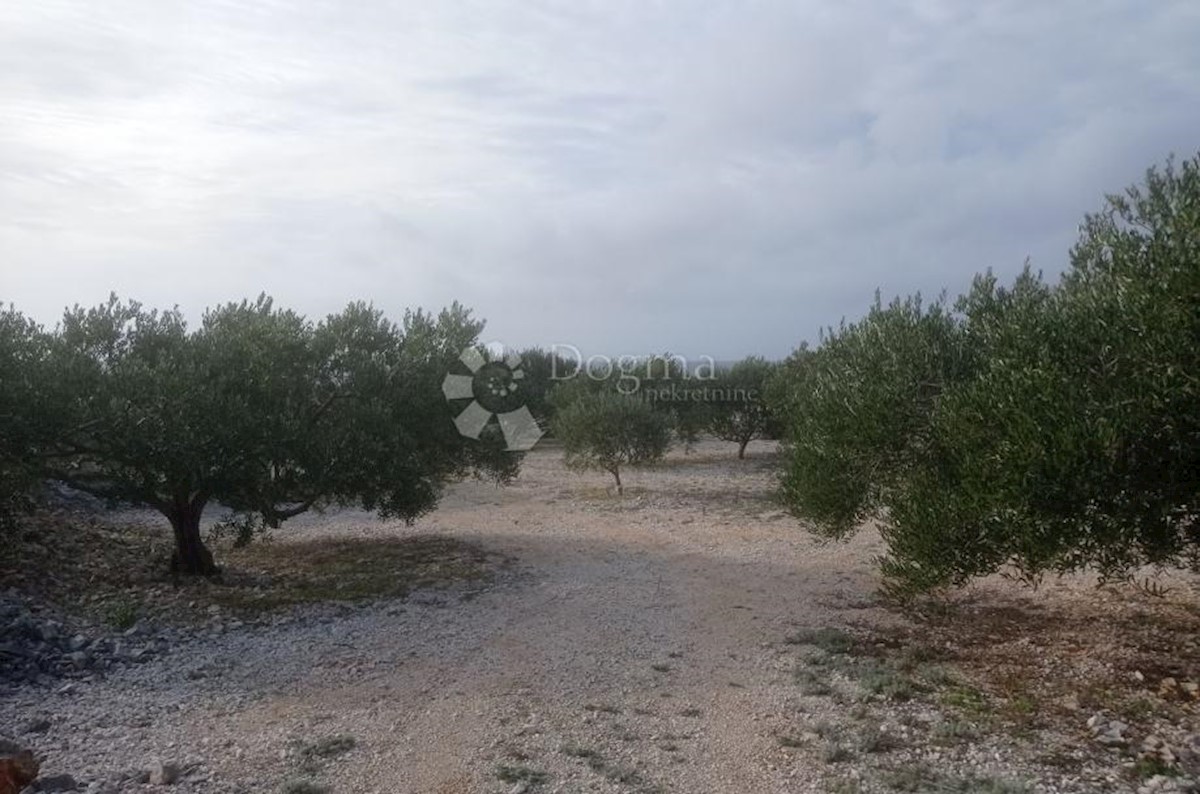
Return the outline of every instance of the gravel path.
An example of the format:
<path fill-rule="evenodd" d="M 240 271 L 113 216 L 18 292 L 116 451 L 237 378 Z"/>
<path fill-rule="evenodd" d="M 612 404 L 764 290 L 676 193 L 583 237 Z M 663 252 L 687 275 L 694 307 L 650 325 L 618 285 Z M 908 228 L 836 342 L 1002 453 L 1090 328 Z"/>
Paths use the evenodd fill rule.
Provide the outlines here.
<path fill-rule="evenodd" d="M 795 792 L 819 790 L 820 772 L 774 739 L 802 710 L 836 707 L 800 702 L 782 638 L 795 627 L 887 622 L 887 613 L 870 605 L 876 537 L 866 532 L 848 545 L 819 546 L 769 502 L 771 449 L 760 444 L 743 463 L 732 459 L 730 445 L 706 444 L 660 469 L 629 474 L 625 498 L 608 496 L 604 476 L 567 474 L 553 449 L 532 452 L 517 483 L 502 491 L 477 482 L 458 485 L 437 512 L 410 529 L 352 513 L 296 520 L 278 540 L 329 534 L 444 533 L 474 541 L 515 560 L 484 592 L 420 592 L 407 600 L 229 630 L 176 646 L 162 659 L 54 693 L 24 691 L 0 705 L 0 724 L 15 726 L 44 713 L 52 726 L 35 740 L 46 770 L 69 772 L 81 781 L 117 781 L 125 770 L 148 769 L 159 759 L 184 768 L 177 790 L 273 792 L 298 773 L 298 744 L 340 735 L 354 736 L 355 747 L 333 758 L 312 760 L 307 774 L 338 792 L 614 791 Z M 139 785 L 94 782 L 91 790 L 142 790 Z"/>

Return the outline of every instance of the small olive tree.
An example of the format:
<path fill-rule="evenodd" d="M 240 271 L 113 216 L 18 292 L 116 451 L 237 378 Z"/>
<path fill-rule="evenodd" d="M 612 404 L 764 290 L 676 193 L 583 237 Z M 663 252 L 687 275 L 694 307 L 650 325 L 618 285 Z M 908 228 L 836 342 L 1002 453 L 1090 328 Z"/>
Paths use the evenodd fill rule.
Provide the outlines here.
<path fill-rule="evenodd" d="M 113 298 L 98 308 L 69 310 L 48 344 L 38 391 L 60 419 L 56 427 L 37 441 L 40 473 L 94 495 L 153 507 L 168 519 L 176 539 L 172 567 L 180 573 L 210 575 L 218 570 L 199 533 L 205 507 L 217 502 L 273 525 L 304 512 L 329 505 L 358 505 L 384 516 L 412 520 L 435 507 L 445 483 L 473 472 L 505 481 L 515 473 L 519 458 L 504 452 L 500 438 L 466 439 L 458 434 L 439 385 L 464 348 L 474 343 L 482 325 L 457 304 L 436 316 L 414 311 L 395 324 L 369 305 L 358 303 L 317 323 L 275 305 L 266 297 L 209 309 L 198 329 L 190 330 L 177 311 L 159 312 Z"/>
<path fill-rule="evenodd" d="M 710 422 L 710 406 L 703 389 L 711 383 L 686 370 L 684 358 L 667 352 L 621 363 L 625 371 L 618 376 L 627 386 L 636 383 L 636 394 L 650 401 L 652 409 L 668 418 L 675 438 L 689 452 L 697 443 Z"/>
<path fill-rule="evenodd" d="M 738 445 L 738 459 L 744 459 L 747 446 L 753 440 L 767 437 L 771 427 L 771 418 L 765 400 L 765 391 L 775 366 L 761 357 L 751 356 L 736 363 L 728 369 L 719 372 L 715 382 L 708 388 L 713 396 L 709 403 L 709 430 L 721 440 L 733 442 Z"/>
<path fill-rule="evenodd" d="M 585 367 L 575 369 L 560 360 L 558 373 L 569 373 L 555 382 L 548 399 L 551 410 L 575 402 L 581 395 L 605 392 L 643 400 L 656 413 L 660 414 L 667 422 L 675 439 L 689 451 L 708 426 L 710 407 L 703 391 L 712 382 L 687 371 L 682 357 L 666 353 L 641 357 L 624 356 L 607 359 L 601 364 L 594 364 L 590 370 Z"/>
<path fill-rule="evenodd" d="M 552 427 L 555 413 L 555 405 L 551 399 L 551 394 L 557 383 L 569 380 L 576 374 L 577 362 L 563 357 L 551 350 L 535 347 L 522 350 L 519 354 L 522 378 L 519 384 L 519 391 L 516 396 L 530 411 L 539 424 L 548 429 Z"/>
<path fill-rule="evenodd" d="M 627 396 L 605 390 L 590 392 L 580 390 L 571 401 L 561 405 L 554 422 L 555 435 L 564 445 L 566 466 L 576 470 L 596 469 L 609 472 L 614 478 L 618 494 L 624 491 L 620 473 L 623 466 L 641 466 L 655 463 L 661 460 L 669 448 L 673 436 L 669 417 L 652 409 L 646 401 L 634 396 Z"/>

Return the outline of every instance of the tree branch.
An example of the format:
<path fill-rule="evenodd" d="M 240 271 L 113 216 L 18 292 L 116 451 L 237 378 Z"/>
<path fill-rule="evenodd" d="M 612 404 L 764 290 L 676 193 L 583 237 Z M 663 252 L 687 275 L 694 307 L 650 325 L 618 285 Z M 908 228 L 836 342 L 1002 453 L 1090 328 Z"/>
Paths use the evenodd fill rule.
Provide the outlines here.
<path fill-rule="evenodd" d="M 336 402 L 340 400 L 355 398 L 360 396 L 354 393 L 335 393 L 319 404 L 309 420 L 314 423 L 320 419 L 332 406 Z"/>
<path fill-rule="evenodd" d="M 312 508 L 315 503 L 315 499 L 309 499 L 289 508 L 277 508 L 273 506 L 262 511 L 264 518 L 272 528 L 277 528 L 281 522 L 306 512 Z"/>

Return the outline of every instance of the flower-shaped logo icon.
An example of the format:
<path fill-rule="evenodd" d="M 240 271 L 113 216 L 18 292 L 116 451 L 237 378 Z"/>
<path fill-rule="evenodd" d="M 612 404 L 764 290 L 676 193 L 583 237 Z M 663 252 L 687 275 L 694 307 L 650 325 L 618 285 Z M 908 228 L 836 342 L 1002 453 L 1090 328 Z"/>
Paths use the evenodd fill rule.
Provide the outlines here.
<path fill-rule="evenodd" d="M 505 440 L 507 451 L 526 451 L 531 449 L 544 434 L 527 406 L 523 404 L 511 410 L 504 410 L 520 397 L 520 385 L 525 375 L 520 357 L 513 352 L 499 360 L 489 361 L 477 348 L 469 347 L 461 352 L 459 359 L 471 374 L 446 374 L 442 384 L 442 391 L 448 401 L 471 400 L 454 419 L 458 432 L 465 437 L 478 439 L 486 426 L 495 416 Z"/>

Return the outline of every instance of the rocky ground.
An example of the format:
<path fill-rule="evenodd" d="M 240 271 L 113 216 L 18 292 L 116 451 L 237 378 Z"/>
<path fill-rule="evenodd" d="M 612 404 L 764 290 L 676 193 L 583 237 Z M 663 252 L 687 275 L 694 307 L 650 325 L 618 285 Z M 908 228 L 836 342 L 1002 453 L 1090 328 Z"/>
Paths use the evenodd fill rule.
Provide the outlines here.
<path fill-rule="evenodd" d="M 1198 600 L 1189 580 L 1172 581 L 1164 598 L 1131 587 L 1099 589 L 1086 579 L 1058 580 L 1033 592 L 998 578 L 905 612 L 879 602 L 872 559 L 882 548 L 870 529 L 845 544 L 818 544 L 771 501 L 773 449 L 763 443 L 737 462 L 729 445 L 707 443 L 655 470 L 628 474 L 625 496 L 611 494 L 604 476 L 567 474 L 553 448 L 532 452 L 516 485 L 501 490 L 476 482 L 455 487 L 438 511 L 411 528 L 352 512 L 298 518 L 265 545 L 219 551 L 231 574 L 224 584 L 175 584 L 156 578 L 166 547 L 153 516 L 125 512 L 91 522 L 78 506 L 54 520 L 89 527 L 60 541 L 51 527 L 28 535 L 0 567 L 9 587 L 0 603 L 0 754 L 27 746 L 40 760 L 39 790 L 226 792 L 855 792 L 1186 791 L 1200 766 L 1196 700 Z M 93 551 L 124 579 L 50 564 L 65 557 L 85 559 L 97 533 L 112 533 L 112 550 Z"/>

